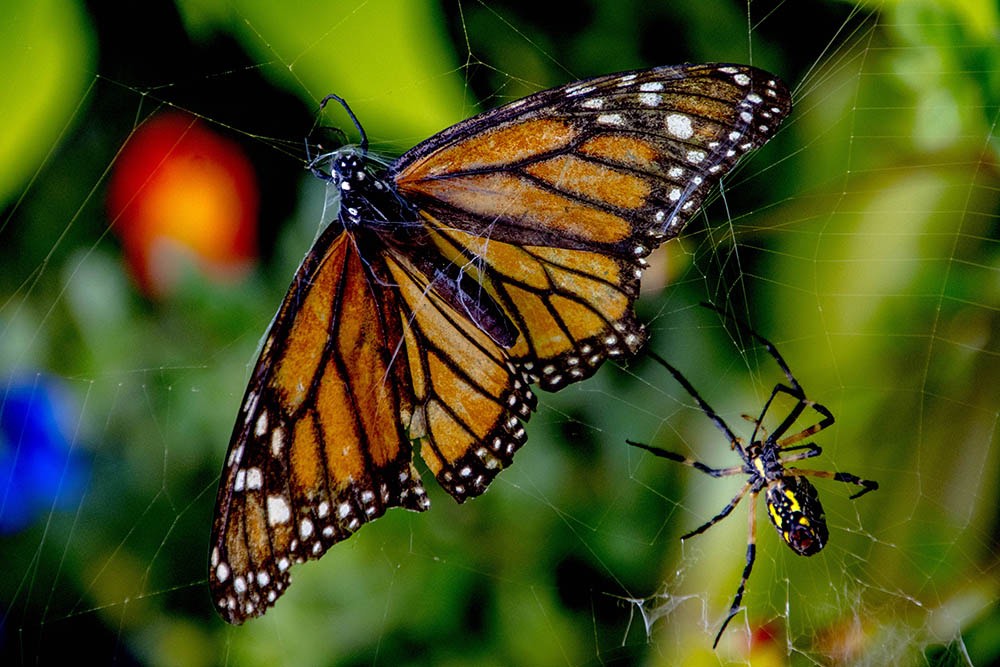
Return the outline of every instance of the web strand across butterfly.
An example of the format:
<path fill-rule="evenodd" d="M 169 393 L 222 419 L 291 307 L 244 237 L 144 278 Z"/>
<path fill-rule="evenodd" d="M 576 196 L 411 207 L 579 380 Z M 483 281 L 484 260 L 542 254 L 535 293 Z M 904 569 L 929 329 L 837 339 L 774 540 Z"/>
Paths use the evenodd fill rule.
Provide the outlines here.
<path fill-rule="evenodd" d="M 214 603 L 224 619 L 233 624 L 261 614 L 288 588 L 292 564 L 315 558 L 394 506 L 422 512 L 430 505 L 412 457 L 415 446 L 440 485 L 459 502 L 482 494 L 527 438 L 524 425 L 537 405 L 531 383 L 552 392 L 591 376 L 607 358 L 634 355 L 646 338 L 633 312 L 645 255 L 682 230 L 717 182 L 745 153 L 766 143 L 792 108 L 788 90 L 774 75 L 742 65 L 682 65 L 602 76 L 543 91 L 460 123 L 419 144 L 385 168 L 367 157 L 367 140 L 320 157 L 330 170 L 321 174 L 340 193 L 339 217 L 324 230 L 302 263 L 265 340 L 236 421 L 220 483 L 212 534 L 209 583 Z"/>

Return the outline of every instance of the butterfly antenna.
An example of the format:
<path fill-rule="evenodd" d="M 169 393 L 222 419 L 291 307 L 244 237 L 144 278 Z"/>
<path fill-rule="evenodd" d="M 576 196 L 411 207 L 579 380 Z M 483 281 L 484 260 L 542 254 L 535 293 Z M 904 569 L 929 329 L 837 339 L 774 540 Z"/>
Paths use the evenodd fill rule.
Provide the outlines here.
<path fill-rule="evenodd" d="M 324 97 L 320 104 L 321 111 L 330 100 L 334 100 L 342 106 L 351 119 L 359 133 L 361 138 L 360 145 L 362 152 L 366 153 L 368 148 L 368 138 L 361 124 L 347 102 L 339 96 L 331 93 Z"/>

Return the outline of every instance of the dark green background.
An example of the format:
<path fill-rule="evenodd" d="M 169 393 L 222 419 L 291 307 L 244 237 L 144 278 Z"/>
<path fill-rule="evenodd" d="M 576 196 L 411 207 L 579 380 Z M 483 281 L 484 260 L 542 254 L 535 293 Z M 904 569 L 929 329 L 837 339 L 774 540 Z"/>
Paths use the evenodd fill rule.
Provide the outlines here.
<path fill-rule="evenodd" d="M 92 463 L 88 491 L 73 512 L 56 511 L 21 533 L 1 538 L 2 663 L 40 664 L 87 655 L 104 664 L 679 664 L 744 660 L 747 614 L 737 615 L 716 654 L 709 647 L 738 582 L 745 548 L 745 508 L 682 548 L 677 537 L 713 516 L 739 488 L 626 447 L 625 437 L 669 447 L 722 467 L 737 463 L 721 437 L 663 370 L 639 360 L 541 400 L 524 449 L 482 498 L 459 508 L 435 487 L 429 513 L 391 512 L 315 563 L 295 568 L 295 585 L 264 618 L 233 629 L 216 618 L 206 585 L 207 540 L 219 471 L 254 350 L 319 222 L 323 187 L 304 170 L 304 143 L 319 99 L 331 91 L 348 98 L 376 149 L 392 155 L 478 110 L 588 75 L 684 61 L 748 61 L 781 75 L 794 90 L 795 110 L 778 137 L 725 181 L 725 195 L 661 254 L 639 308 L 656 350 L 680 367 L 734 428 L 743 429 L 740 412 L 755 413 L 780 375 L 760 349 L 741 356 L 733 337 L 697 301 L 727 302 L 778 345 L 809 394 L 835 411 L 838 424 L 816 438 L 826 452 L 813 464 L 879 480 L 882 489 L 853 503 L 843 485 L 819 481 L 831 529 L 830 546 L 811 560 L 788 553 L 759 513 L 758 563 L 745 600 L 751 623 L 775 633 L 753 655 L 753 663 L 987 664 L 1000 656 L 997 561 L 1000 203 L 1000 22 L 994 2 L 750 2 L 671 2 L 395 2 L 276 3 L 199 0 L 138 5 L 12 2 L 0 20 L 0 63 L 9 81 L 0 94 L 0 198 L 0 372 L 43 369 L 64 379 L 81 404 L 80 445 Z M 143 300 L 124 273 L 102 201 L 108 173 L 123 142 L 146 117 L 171 106 L 189 110 L 245 146 L 263 183 L 262 266 L 245 285 L 221 288 L 194 276 L 178 295 L 156 303 Z M 346 118 L 332 114 L 324 122 L 350 128 Z"/>

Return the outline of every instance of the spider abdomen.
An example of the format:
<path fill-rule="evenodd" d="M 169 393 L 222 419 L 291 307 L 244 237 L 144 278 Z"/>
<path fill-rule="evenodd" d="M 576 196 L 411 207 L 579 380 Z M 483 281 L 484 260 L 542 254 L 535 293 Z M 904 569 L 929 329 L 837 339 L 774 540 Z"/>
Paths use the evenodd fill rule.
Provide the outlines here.
<path fill-rule="evenodd" d="M 822 550 L 826 543 L 829 535 L 824 513 L 816 488 L 802 475 L 786 475 L 770 483 L 766 492 L 766 502 L 770 518 L 784 542 L 799 555 L 810 556 Z"/>

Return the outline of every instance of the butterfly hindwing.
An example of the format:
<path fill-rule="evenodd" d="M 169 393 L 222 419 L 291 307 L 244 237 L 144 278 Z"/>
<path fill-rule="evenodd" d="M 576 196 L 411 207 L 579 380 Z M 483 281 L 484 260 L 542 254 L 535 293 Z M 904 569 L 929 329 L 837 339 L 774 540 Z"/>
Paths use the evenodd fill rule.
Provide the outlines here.
<path fill-rule="evenodd" d="M 523 423 L 537 406 L 528 381 L 508 357 L 506 350 L 438 295 L 406 254 L 390 253 L 388 261 L 389 271 L 400 295 L 406 351 L 414 393 L 416 410 L 410 426 L 410 437 L 421 446 L 421 455 L 441 485 L 459 502 L 482 493 L 500 470 L 510 464 L 514 453 L 527 440 Z"/>
<path fill-rule="evenodd" d="M 590 250 L 572 250 L 555 247 L 511 244 L 454 230 L 440 230 L 437 238 L 450 249 L 470 259 L 490 295 L 506 309 L 522 334 L 508 353 L 532 381 L 551 392 L 592 375 L 606 358 L 635 353 L 645 339 L 643 329 L 635 319 L 632 305 L 638 295 L 640 260 L 622 258 Z"/>

